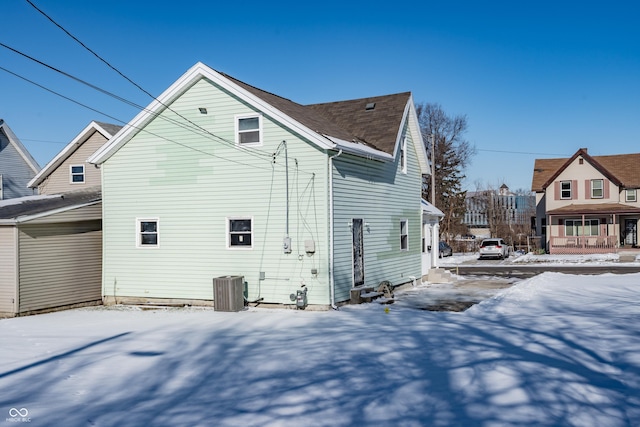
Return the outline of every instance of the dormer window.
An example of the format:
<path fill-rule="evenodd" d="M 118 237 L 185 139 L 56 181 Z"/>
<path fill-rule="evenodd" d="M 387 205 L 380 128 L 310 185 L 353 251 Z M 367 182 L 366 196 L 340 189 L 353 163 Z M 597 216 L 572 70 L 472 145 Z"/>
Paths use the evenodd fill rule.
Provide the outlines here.
<path fill-rule="evenodd" d="M 625 201 L 628 202 L 637 202 L 636 189 L 626 189 L 625 193 L 626 193 Z"/>
<path fill-rule="evenodd" d="M 71 165 L 70 168 L 70 182 L 73 184 L 85 183 L 85 170 L 84 165 Z"/>

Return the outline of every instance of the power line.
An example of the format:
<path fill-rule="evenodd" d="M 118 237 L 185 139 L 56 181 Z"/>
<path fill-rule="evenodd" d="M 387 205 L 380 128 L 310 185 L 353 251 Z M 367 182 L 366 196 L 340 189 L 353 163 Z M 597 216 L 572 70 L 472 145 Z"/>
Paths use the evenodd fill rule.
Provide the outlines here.
<path fill-rule="evenodd" d="M 0 66 L 0 70 L 4 71 L 16 77 L 34 85 L 44 90 L 71 102 L 80 106 L 88 109 L 113 120 L 119 123 L 127 124 L 124 121 L 108 114 L 71 98 L 44 86 L 23 76 L 20 75 Z M 217 158 L 243 166 L 264 170 L 271 170 L 268 169 L 226 158 L 204 151 L 156 134 L 145 129 L 129 125 L 129 126 L 166 141 L 200 153 L 209 156 Z M 264 161 L 266 159 L 260 158 L 259 159 Z"/>
<path fill-rule="evenodd" d="M 60 24 L 40 9 L 30 0 L 26 0 L 30 5 L 66 34 L 110 68 L 130 83 L 164 107 L 197 128 L 224 143 L 228 143 L 237 148 L 235 143 L 218 136 L 203 128 L 174 110 L 169 106 L 162 102 L 116 68 L 72 34 Z M 257 156 L 270 157 L 270 155 L 254 151 L 249 153 L 257 157 Z M 137 107 L 143 110 L 145 108 Z"/>
<path fill-rule="evenodd" d="M 270 159 L 273 155 L 247 150 L 246 148 L 238 146 L 234 143 L 216 135 L 197 125 L 172 109 L 167 107 L 170 111 L 189 122 L 193 126 L 170 117 L 157 113 L 104 89 L 50 65 L 12 47 L 0 42 L 0 47 L 3 47 L 40 65 L 75 81 L 91 88 L 135 108 L 137 108 L 165 121 L 172 123 L 186 130 L 198 133 L 205 136 L 211 136 L 235 149 L 244 150 L 249 154 L 262 160 Z M 111 116 L 65 96 L 8 70 L 4 68 L 1 68 L 5 71 L 30 83 L 70 101 L 124 124 L 127 123 Z"/>
<path fill-rule="evenodd" d="M 570 155 L 553 153 L 546 153 L 524 152 L 512 151 L 500 150 L 478 149 L 475 150 L 479 151 L 492 152 L 499 153 L 514 154 L 535 155 L 542 155 L 555 156 L 566 157 L 570 157 Z"/>

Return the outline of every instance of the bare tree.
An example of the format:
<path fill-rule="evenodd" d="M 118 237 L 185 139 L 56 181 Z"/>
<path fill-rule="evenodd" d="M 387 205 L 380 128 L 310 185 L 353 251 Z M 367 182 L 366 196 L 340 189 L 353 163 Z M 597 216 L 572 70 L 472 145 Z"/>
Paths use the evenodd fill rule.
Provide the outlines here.
<path fill-rule="evenodd" d="M 423 197 L 440 209 L 445 215 L 441 225 L 441 234 L 448 240 L 459 234 L 464 234 L 466 230 L 463 221 L 465 210 L 465 193 L 462 189 L 462 183 L 465 178 L 464 172 L 476 150 L 464 137 L 467 127 L 467 120 L 465 115 L 452 117 L 446 114 L 439 104 L 429 103 L 417 104 L 417 114 L 426 150 L 435 167 L 434 179 L 435 199 L 432 195 L 432 188 L 431 179 L 426 179 L 423 183 Z"/>

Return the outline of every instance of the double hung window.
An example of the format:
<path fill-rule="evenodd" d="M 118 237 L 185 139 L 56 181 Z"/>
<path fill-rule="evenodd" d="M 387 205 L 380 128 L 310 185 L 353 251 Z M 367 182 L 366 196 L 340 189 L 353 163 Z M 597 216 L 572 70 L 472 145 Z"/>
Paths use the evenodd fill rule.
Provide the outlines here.
<path fill-rule="evenodd" d="M 227 247 L 230 249 L 252 249 L 252 218 L 228 218 L 227 225 L 228 234 L 227 239 L 228 243 Z"/>
<path fill-rule="evenodd" d="M 159 220 L 156 218 L 152 219 L 136 219 L 137 227 L 137 247 L 157 247 L 159 244 Z"/>
<path fill-rule="evenodd" d="M 406 251 L 409 249 L 408 246 L 408 220 L 405 219 L 400 221 L 400 250 L 402 251 Z"/>
<path fill-rule="evenodd" d="M 604 196 L 604 181 L 601 179 L 594 179 L 592 180 L 591 181 L 591 198 L 603 198 Z"/>
<path fill-rule="evenodd" d="M 262 116 L 258 115 L 252 115 L 250 116 L 236 116 L 236 143 L 240 145 L 249 146 L 262 145 Z"/>
<path fill-rule="evenodd" d="M 84 165 L 71 165 L 70 168 L 70 179 L 71 183 L 84 183 L 85 181 L 85 169 Z"/>
<path fill-rule="evenodd" d="M 572 182 L 570 181 L 562 181 L 560 185 L 561 197 L 561 199 L 571 199 L 572 197 Z"/>

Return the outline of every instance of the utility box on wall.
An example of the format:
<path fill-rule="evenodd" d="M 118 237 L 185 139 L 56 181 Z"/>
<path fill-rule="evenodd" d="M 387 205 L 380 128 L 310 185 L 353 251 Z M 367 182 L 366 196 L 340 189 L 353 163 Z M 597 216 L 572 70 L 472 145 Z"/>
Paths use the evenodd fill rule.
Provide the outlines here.
<path fill-rule="evenodd" d="M 243 276 L 223 276 L 214 279 L 213 283 L 214 291 L 214 310 L 219 311 L 236 312 L 244 309 L 244 280 Z"/>

